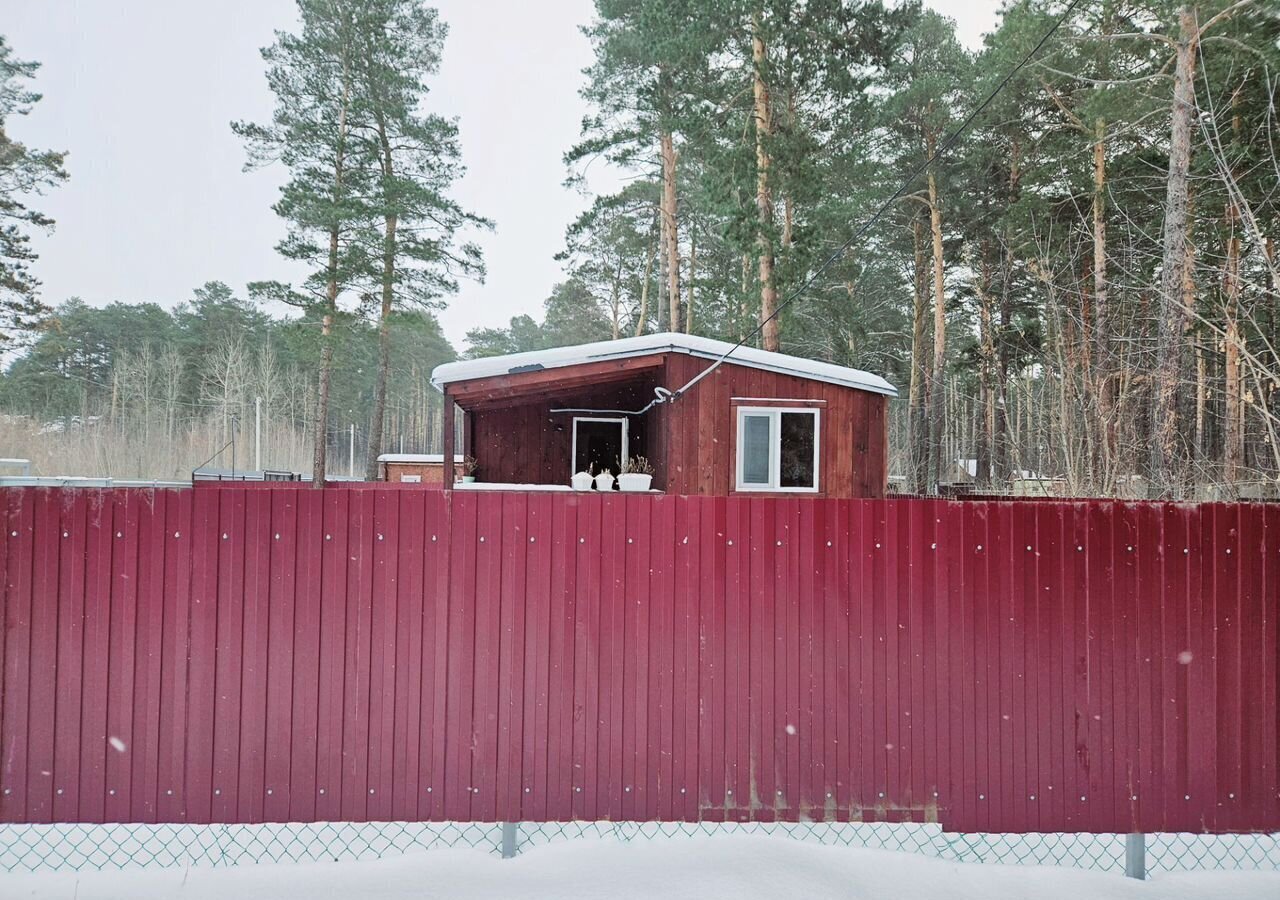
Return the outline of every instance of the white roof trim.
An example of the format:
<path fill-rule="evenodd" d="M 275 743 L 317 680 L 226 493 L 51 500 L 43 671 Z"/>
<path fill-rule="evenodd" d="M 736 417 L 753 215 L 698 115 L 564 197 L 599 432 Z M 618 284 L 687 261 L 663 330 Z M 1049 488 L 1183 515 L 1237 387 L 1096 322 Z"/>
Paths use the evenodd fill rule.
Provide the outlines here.
<path fill-rule="evenodd" d="M 674 352 L 712 360 L 718 359 L 735 346 L 729 342 L 680 333 L 660 333 L 636 337 L 442 364 L 432 371 L 432 384 L 438 389 L 455 382 L 510 374 L 511 370 L 528 366 L 551 369 L 607 360 Z M 744 346 L 735 350 L 725 362 L 897 397 L 897 389 L 882 377 L 856 369 Z M 673 390 L 682 385 L 666 385 Z"/>

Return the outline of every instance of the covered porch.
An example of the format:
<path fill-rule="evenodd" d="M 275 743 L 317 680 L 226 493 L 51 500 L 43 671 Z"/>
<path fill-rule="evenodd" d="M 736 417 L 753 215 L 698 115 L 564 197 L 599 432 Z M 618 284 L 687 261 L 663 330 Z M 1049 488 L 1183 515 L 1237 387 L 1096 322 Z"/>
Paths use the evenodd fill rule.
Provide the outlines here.
<path fill-rule="evenodd" d="M 476 483 L 466 488 L 526 490 L 544 487 L 568 487 L 573 473 L 590 469 L 596 474 L 607 469 L 617 476 L 630 457 L 645 456 L 656 469 L 652 487 L 661 490 L 665 485 L 659 416 L 634 414 L 652 401 L 655 389 L 665 384 L 665 356 L 655 355 L 590 363 L 568 371 L 561 369 L 522 371 L 445 384 L 444 455 L 455 452 L 453 445 L 461 434 L 461 454 L 475 460 Z M 451 483 L 446 472 L 445 489 L 464 486 Z"/>

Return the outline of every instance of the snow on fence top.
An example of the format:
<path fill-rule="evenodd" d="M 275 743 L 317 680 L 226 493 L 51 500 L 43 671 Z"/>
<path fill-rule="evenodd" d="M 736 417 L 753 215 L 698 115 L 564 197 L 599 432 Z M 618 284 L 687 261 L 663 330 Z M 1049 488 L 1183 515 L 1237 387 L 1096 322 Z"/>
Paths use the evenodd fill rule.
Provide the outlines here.
<path fill-rule="evenodd" d="M 452 382 L 510 374 L 516 371 L 557 368 L 659 353 L 682 353 L 715 361 L 733 349 L 733 355 L 726 361 L 739 365 L 825 382 L 896 397 L 897 389 L 882 377 L 861 370 L 784 354 L 743 347 L 737 349 L 729 342 L 680 333 L 661 333 L 649 335 L 442 364 L 433 370 L 432 383 L 439 389 Z"/>

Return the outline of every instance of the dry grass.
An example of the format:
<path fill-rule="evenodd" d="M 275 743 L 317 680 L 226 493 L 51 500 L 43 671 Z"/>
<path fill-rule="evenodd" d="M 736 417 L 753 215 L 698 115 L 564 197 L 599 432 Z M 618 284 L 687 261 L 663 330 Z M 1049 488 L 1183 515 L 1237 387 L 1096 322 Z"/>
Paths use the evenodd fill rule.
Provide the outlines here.
<path fill-rule="evenodd" d="M 124 479 L 188 480 L 192 470 L 219 454 L 208 465 L 220 468 L 232 468 L 232 448 L 223 448 L 229 437 L 219 422 L 195 422 L 167 434 L 163 427 L 125 428 L 101 421 L 85 426 L 73 422 L 58 430 L 24 416 L 0 416 L 0 456 L 30 459 L 32 475 L 108 477 Z M 310 437 L 289 423 L 264 423 L 262 457 L 263 468 L 309 472 L 311 461 Z M 240 429 L 236 436 L 235 467 L 241 469 L 253 468 L 253 428 Z"/>

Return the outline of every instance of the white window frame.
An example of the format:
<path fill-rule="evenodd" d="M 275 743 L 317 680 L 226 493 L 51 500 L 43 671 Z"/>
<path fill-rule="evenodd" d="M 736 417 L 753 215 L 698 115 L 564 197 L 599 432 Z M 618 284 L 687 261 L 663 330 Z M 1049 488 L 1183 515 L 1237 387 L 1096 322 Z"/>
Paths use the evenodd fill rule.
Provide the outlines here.
<path fill-rule="evenodd" d="M 820 467 L 821 429 L 821 409 L 817 407 L 736 406 L 735 490 L 741 492 L 800 493 L 819 493 L 821 485 Z M 812 415 L 814 419 L 814 457 L 813 461 L 814 483 L 812 487 L 780 487 L 781 446 L 781 417 L 782 413 L 799 413 Z M 745 458 L 744 454 L 745 420 L 748 415 L 768 417 L 770 422 L 769 457 L 769 483 L 764 485 L 743 482 Z"/>
<path fill-rule="evenodd" d="M 570 479 L 576 472 L 577 427 L 579 422 L 600 422 L 617 423 L 621 425 L 622 451 L 620 465 L 624 471 L 629 458 L 629 420 L 624 417 L 576 417 L 572 419 L 572 430 L 570 468 Z"/>

